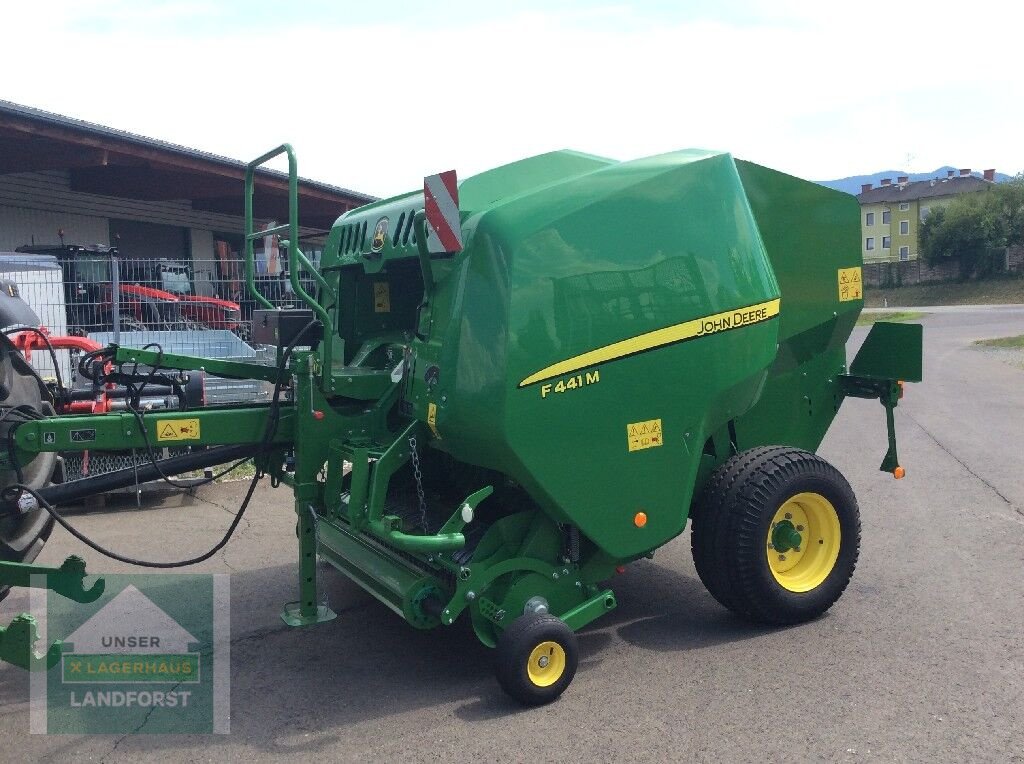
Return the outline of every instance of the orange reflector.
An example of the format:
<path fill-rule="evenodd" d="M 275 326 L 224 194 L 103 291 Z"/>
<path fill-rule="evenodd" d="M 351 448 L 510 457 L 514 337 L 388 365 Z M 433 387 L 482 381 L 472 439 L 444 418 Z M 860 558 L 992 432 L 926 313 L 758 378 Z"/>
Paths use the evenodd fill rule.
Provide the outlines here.
<path fill-rule="evenodd" d="M 621 565 L 620 565 L 615 568 L 617 574 L 623 574 L 626 570 L 625 566 Z"/>
<path fill-rule="evenodd" d="M 906 475 L 905 469 L 901 466 L 897 466 L 893 471 L 893 475 L 895 479 L 901 479 Z"/>
<path fill-rule="evenodd" d="M 899 399 L 903 399 L 905 390 L 903 380 L 897 380 L 897 384 L 899 388 Z"/>
<path fill-rule="evenodd" d="M 645 526 L 647 522 L 647 514 L 641 511 L 636 513 L 634 517 L 634 523 L 636 527 L 641 528 Z"/>

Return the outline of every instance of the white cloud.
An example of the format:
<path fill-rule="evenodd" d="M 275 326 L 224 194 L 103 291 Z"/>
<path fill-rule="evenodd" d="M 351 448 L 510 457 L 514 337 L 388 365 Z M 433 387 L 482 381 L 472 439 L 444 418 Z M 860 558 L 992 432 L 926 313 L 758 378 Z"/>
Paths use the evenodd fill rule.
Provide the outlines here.
<path fill-rule="evenodd" d="M 287 139 L 298 149 L 301 174 L 374 194 L 391 194 L 416 186 L 424 174 L 456 166 L 462 176 L 541 151 L 565 147 L 626 159 L 690 146 L 718 148 L 803 177 L 826 178 L 879 169 L 929 170 L 945 162 L 1014 171 L 1024 167 L 1017 128 L 1024 117 L 1015 51 L 995 42 L 1018 22 L 1012 5 L 976 3 L 969 10 L 946 2 L 878 6 L 791 2 L 755 3 L 746 17 L 682 21 L 628 6 L 610 6 L 598 11 L 514 11 L 500 18 L 424 26 L 405 23 L 382 8 L 379 20 L 345 24 L 344 17 L 296 18 L 282 28 L 269 20 L 241 35 L 231 13 L 188 2 L 154 4 L 106 0 L 96 3 L 49 3 L 45 13 L 20 3 L 7 11 L 1 97 L 243 159 Z"/>

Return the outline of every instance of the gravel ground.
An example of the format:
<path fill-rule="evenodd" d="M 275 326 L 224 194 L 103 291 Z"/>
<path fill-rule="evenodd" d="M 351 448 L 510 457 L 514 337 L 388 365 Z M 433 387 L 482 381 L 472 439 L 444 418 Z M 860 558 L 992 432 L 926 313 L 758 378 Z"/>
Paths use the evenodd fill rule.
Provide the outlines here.
<path fill-rule="evenodd" d="M 502 696 L 489 672 L 489 654 L 465 627 L 417 633 L 339 574 L 324 575 L 336 621 L 309 629 L 287 629 L 277 617 L 281 604 L 295 597 L 294 517 L 288 492 L 261 487 L 237 539 L 200 570 L 231 573 L 232 709 L 231 735 L 29 736 L 27 673 L 0 666 L 0 761 L 279 761 L 286 757 L 322 761 L 836 761 L 1024 761 L 1024 470 L 1024 372 L 971 345 L 975 339 L 1024 333 L 1024 308 L 927 310 L 925 384 L 911 385 L 897 412 L 900 455 L 908 476 L 899 482 L 876 469 L 885 449 L 884 415 L 878 403 L 852 400 L 845 405 L 820 451 L 846 474 L 857 493 L 864 522 L 859 569 L 844 597 L 824 618 L 782 631 L 753 627 L 728 614 L 703 590 L 690 561 L 688 532 L 613 582 L 621 607 L 580 634 L 582 662 L 574 684 L 557 704 L 525 711 Z M 198 496 L 153 497 L 141 512 L 109 507 L 74 518 L 84 531 L 116 548 L 147 556 L 183 555 L 206 548 L 223 530 L 245 487 L 235 482 L 206 489 Z M 57 530 L 39 561 L 53 564 L 83 547 Z M 0 606 L 0 623 L 27 606 L 27 596 L 19 590 Z M 85 552 L 92 571 L 129 570 Z M 861 342 L 867 330 L 857 329 L 850 345 Z"/>

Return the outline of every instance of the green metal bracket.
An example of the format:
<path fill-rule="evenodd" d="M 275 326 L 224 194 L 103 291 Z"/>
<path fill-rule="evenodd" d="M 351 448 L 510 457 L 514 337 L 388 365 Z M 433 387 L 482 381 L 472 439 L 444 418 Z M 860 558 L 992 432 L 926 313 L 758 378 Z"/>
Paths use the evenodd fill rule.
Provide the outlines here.
<path fill-rule="evenodd" d="M 850 366 L 850 374 L 839 375 L 840 386 L 846 396 L 879 400 L 885 409 L 888 447 L 880 467 L 881 471 L 889 472 L 899 479 L 905 473 L 899 463 L 895 431 L 894 410 L 903 395 L 903 382 L 920 382 L 922 378 L 923 329 L 920 324 L 875 322 Z"/>
<path fill-rule="evenodd" d="M 257 443 L 263 440 L 271 412 L 268 406 L 240 408 L 209 408 L 184 411 L 164 410 L 143 415 L 146 432 L 144 436 L 134 415 L 124 412 L 33 420 L 19 425 L 14 434 L 15 445 L 20 451 L 31 454 L 53 451 L 78 451 L 100 449 L 144 448 L 147 442 L 153 447 L 195 445 L 219 445 Z M 289 443 L 293 441 L 296 416 L 295 407 L 289 406 L 281 410 L 274 438 L 274 443 Z"/>
<path fill-rule="evenodd" d="M 434 291 L 434 282 L 429 250 L 427 248 L 427 237 L 425 219 L 425 213 L 421 211 L 414 216 L 414 221 L 418 258 L 421 270 L 424 288 L 424 304 L 428 303 Z"/>
<path fill-rule="evenodd" d="M 460 578 L 456 591 L 450 601 L 446 604 L 441 616 L 442 625 L 451 625 L 465 608 L 469 605 L 470 599 L 466 596 L 469 591 L 473 591 L 478 595 L 486 591 L 493 582 L 507 574 L 515 572 L 527 572 L 538 573 L 546 578 L 555 576 L 561 569 L 541 560 L 531 557 L 516 557 L 491 565 L 482 567 L 474 573 L 474 567 L 470 568 L 471 574 Z"/>
<path fill-rule="evenodd" d="M 902 394 L 902 384 L 898 380 L 848 375 L 839 375 L 840 386 L 846 396 L 870 399 L 877 398 L 886 410 L 886 417 L 888 448 L 879 470 L 892 473 L 898 477 L 902 477 L 902 473 L 896 471 L 900 469 L 897 451 L 894 416 L 894 411 Z"/>
<path fill-rule="evenodd" d="M 614 593 L 610 589 L 606 589 L 562 615 L 562 619 L 573 631 L 577 631 L 616 607 L 617 603 Z"/>
<path fill-rule="evenodd" d="M 458 550 L 465 546 L 465 536 L 461 533 L 453 533 L 426 535 L 407 534 L 388 526 L 384 519 L 376 522 L 372 522 L 369 527 L 374 534 L 399 550 L 410 552 L 435 553 Z"/>
<path fill-rule="evenodd" d="M 174 354 L 164 353 L 156 351 L 121 347 L 114 345 L 115 351 L 113 359 L 115 363 L 138 363 L 146 366 L 191 371 L 201 370 L 216 376 L 237 379 L 252 379 L 275 383 L 282 379 L 287 380 L 290 376 L 289 372 L 281 373 L 276 366 Z"/>
<path fill-rule="evenodd" d="M 344 373 L 334 374 L 330 384 L 331 391 L 338 395 L 349 398 L 366 401 L 378 401 L 387 393 L 390 387 L 398 385 L 391 378 L 391 371 L 385 370 L 369 369 L 346 367 Z"/>
<path fill-rule="evenodd" d="M 880 466 L 881 471 L 889 472 L 901 478 L 902 474 L 897 472 L 900 468 L 897 450 L 894 420 L 894 413 L 895 403 L 883 399 L 882 402 L 886 412 L 888 446 L 886 454 Z"/>
<path fill-rule="evenodd" d="M 34 646 L 39 637 L 36 619 L 28 614 L 21 614 L 14 619 L 8 627 L 0 627 L 0 660 L 30 671 L 47 670 L 57 665 L 62 655 L 63 647 L 61 640 L 55 641 L 44 655 L 35 651 Z"/>
<path fill-rule="evenodd" d="M 80 556 L 68 556 L 60 567 L 54 568 L 29 564 L 0 561 L 0 584 L 17 587 L 47 589 L 78 603 L 86 604 L 96 601 L 104 592 L 105 582 L 102 578 L 96 579 L 89 588 L 85 588 L 86 564 Z M 36 652 L 34 647 L 39 638 L 37 620 L 29 614 L 21 614 L 14 619 L 8 627 L 0 627 L 0 660 L 31 671 L 52 669 L 59 661 L 63 650 L 61 641 L 55 641 L 44 655 Z"/>
<path fill-rule="evenodd" d="M 466 525 L 473 520 L 475 511 L 479 504 L 493 493 L 493 486 L 487 486 L 473 493 L 462 502 L 440 530 L 439 534 L 461 532 Z"/>
<path fill-rule="evenodd" d="M 15 587 L 48 589 L 73 601 L 84 604 L 94 602 L 104 593 L 105 581 L 101 578 L 96 580 L 88 590 L 84 586 L 84 579 L 86 575 L 86 565 L 84 560 L 75 554 L 66 558 L 59 568 L 47 567 L 30 564 L 0 561 L 0 584 Z"/>

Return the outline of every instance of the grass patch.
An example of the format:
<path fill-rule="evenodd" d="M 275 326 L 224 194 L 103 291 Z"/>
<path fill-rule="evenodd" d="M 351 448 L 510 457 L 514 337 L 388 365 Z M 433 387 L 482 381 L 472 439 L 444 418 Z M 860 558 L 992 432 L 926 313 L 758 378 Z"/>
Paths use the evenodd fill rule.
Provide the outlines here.
<path fill-rule="evenodd" d="M 887 312 L 861 313 L 855 325 L 861 326 L 873 325 L 876 321 L 891 322 L 897 322 L 914 321 L 926 315 L 926 313 L 914 311 L 893 311 Z"/>
<path fill-rule="evenodd" d="M 976 340 L 973 344 L 985 347 L 997 348 L 1024 349 L 1024 335 L 1018 335 L 1009 337 L 981 340 Z"/>
<path fill-rule="evenodd" d="M 961 283 L 951 282 L 924 284 L 889 289 L 871 288 L 864 291 L 865 307 L 883 307 L 896 308 L 941 305 L 1024 304 L 1024 278 L 1001 278 Z"/>
<path fill-rule="evenodd" d="M 253 460 L 249 459 L 227 474 L 217 478 L 216 483 L 251 479 L 255 475 L 256 469 Z M 204 470 L 196 470 L 176 476 L 181 479 L 200 479 L 204 478 L 205 474 Z M 230 465 L 219 465 L 212 468 L 213 474 L 218 474 Z"/>

